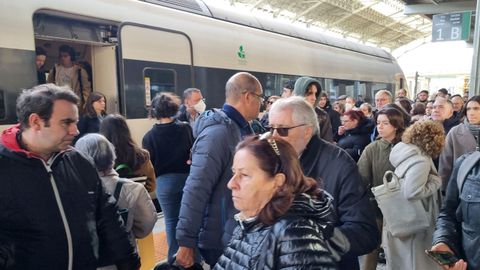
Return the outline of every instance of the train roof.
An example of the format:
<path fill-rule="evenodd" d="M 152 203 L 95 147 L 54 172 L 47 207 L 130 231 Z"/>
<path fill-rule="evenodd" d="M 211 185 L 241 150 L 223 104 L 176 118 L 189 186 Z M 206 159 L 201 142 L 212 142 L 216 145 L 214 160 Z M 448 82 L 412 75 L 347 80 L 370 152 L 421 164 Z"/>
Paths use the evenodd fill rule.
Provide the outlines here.
<path fill-rule="evenodd" d="M 394 59 L 389 53 L 382 49 L 365 45 L 342 39 L 333 37 L 328 35 L 306 29 L 299 26 L 267 18 L 263 18 L 250 14 L 243 14 L 232 10 L 206 4 L 200 0 L 139 0 L 146 2 L 185 11 L 217 19 L 247 26 L 301 39 L 323 44 L 329 46 L 387 59 Z"/>

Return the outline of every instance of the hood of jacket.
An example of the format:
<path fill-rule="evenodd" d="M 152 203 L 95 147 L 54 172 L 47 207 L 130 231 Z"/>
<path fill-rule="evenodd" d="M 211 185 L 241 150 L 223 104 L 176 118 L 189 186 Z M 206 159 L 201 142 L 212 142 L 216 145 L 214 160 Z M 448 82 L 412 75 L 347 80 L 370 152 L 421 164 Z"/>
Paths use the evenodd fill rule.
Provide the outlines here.
<path fill-rule="evenodd" d="M 218 125 L 228 125 L 226 126 L 236 125 L 234 121 L 227 116 L 222 110 L 218 109 L 210 109 L 201 114 L 197 119 L 194 124 L 193 131 L 193 135 L 196 139 L 202 131 L 211 126 Z M 231 130 L 233 133 L 233 129 L 228 129 Z"/>
<path fill-rule="evenodd" d="M 392 165 L 396 168 L 394 173 L 398 176 L 402 178 L 405 173 L 413 164 L 424 161 L 427 157 L 422 152 L 419 147 L 412 144 L 407 144 L 402 142 L 398 142 L 392 149 L 389 159 Z"/>
<path fill-rule="evenodd" d="M 318 102 L 318 98 L 322 90 L 320 83 L 316 80 L 312 78 L 308 77 L 300 77 L 300 78 L 296 80 L 293 92 L 291 93 L 295 96 L 299 96 L 304 97 L 307 89 L 310 84 L 315 84 L 317 88 L 316 98 L 317 100 L 315 106 Z"/>
<path fill-rule="evenodd" d="M 3 131 L 0 139 L 0 143 L 9 151 L 1 151 L 1 154 L 7 156 L 11 158 L 15 158 L 17 159 L 23 156 L 30 158 L 39 158 L 41 157 L 29 151 L 22 148 L 19 144 L 17 140 L 17 136 L 20 132 L 20 124 L 17 124 Z"/>

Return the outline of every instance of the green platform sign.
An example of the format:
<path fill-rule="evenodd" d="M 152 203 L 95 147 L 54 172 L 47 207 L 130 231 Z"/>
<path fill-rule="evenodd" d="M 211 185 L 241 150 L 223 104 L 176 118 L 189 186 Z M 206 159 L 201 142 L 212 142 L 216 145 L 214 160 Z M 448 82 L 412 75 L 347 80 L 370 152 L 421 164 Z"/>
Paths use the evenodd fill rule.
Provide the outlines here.
<path fill-rule="evenodd" d="M 471 12 L 464 12 L 460 13 L 454 13 L 434 15 L 432 25 L 433 25 L 432 34 L 432 42 L 465 40 L 468 40 L 470 36 L 471 22 Z"/>

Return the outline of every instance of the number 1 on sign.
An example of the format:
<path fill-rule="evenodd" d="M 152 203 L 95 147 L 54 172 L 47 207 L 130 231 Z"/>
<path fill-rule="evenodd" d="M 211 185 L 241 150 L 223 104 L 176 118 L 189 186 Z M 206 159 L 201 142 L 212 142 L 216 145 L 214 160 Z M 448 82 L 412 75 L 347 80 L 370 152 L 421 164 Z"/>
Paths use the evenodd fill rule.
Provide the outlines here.
<path fill-rule="evenodd" d="M 438 38 L 436 40 L 440 41 L 444 40 L 442 36 L 442 29 L 438 29 L 436 32 L 438 33 Z"/>

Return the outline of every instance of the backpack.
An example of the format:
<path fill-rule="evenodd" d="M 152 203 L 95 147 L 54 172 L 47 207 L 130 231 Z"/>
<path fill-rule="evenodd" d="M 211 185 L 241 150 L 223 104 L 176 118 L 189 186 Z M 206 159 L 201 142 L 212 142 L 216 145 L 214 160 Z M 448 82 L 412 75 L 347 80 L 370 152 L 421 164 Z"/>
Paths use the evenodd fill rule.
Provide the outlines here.
<path fill-rule="evenodd" d="M 462 190 L 463 186 L 463 185 L 468 174 L 473 168 L 480 160 L 480 152 L 478 151 L 474 151 L 465 158 L 461 164 L 457 173 L 457 185 L 459 193 L 460 194 Z"/>
<path fill-rule="evenodd" d="M 127 182 L 126 181 L 121 179 L 119 179 L 116 185 L 115 190 L 113 196 L 117 202 L 117 206 L 118 206 L 118 202 L 119 196 L 121 192 L 123 184 Z M 128 218 L 129 210 L 128 208 L 119 208 L 118 212 L 124 222 L 124 225 L 127 226 L 127 222 Z"/>

